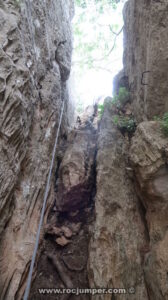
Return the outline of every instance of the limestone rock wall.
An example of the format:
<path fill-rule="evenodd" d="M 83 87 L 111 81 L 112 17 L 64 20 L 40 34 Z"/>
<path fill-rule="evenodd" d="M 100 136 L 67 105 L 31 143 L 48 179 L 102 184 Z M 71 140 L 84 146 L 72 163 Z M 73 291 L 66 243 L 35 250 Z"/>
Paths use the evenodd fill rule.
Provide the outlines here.
<path fill-rule="evenodd" d="M 167 69 L 168 65 L 167 50 L 168 41 L 167 37 L 168 19 L 168 1 L 146 1 L 148 0 L 138 1 L 130 0 L 125 4 L 124 15 L 125 24 L 124 29 L 124 34 L 125 38 L 124 43 L 125 48 L 124 53 L 124 76 L 128 77 L 129 85 L 132 97 L 132 107 L 137 120 L 140 123 L 131 143 L 130 154 L 130 159 L 133 169 L 134 169 L 136 192 L 145 210 L 146 227 L 149 234 L 149 245 L 145 255 L 144 266 L 144 274 L 150 300 L 151 299 L 168 299 L 167 272 L 167 249 L 168 245 L 167 234 L 168 223 L 167 218 L 168 210 L 167 203 L 168 199 L 167 180 L 168 173 L 167 162 L 167 153 L 168 139 L 163 133 L 158 122 L 149 121 L 155 116 L 161 116 L 168 111 L 168 80 Z M 144 119 L 147 121 L 141 123 Z"/>
<path fill-rule="evenodd" d="M 92 232 L 89 247 L 88 274 L 91 287 L 116 288 L 125 288 L 127 293 L 123 295 L 117 294 L 95 295 L 92 299 L 136 299 L 164 300 L 168 298 L 168 290 L 167 277 L 168 271 L 167 258 L 168 240 L 167 236 L 168 224 L 168 187 L 167 183 L 168 173 L 168 159 L 167 155 L 168 139 L 163 133 L 159 122 L 151 121 L 154 116 L 161 116 L 168 111 L 168 82 L 167 69 L 168 65 L 167 52 L 168 41 L 167 36 L 168 20 L 167 16 L 168 6 L 167 1 L 137 0 L 128 0 L 124 9 L 124 68 L 116 77 L 114 83 L 114 92 L 118 91 L 120 86 L 125 86 L 131 92 L 131 98 L 128 104 L 132 116 L 137 122 L 137 128 L 132 137 L 119 131 L 113 120 L 114 114 L 107 105 L 100 125 L 98 141 L 95 211 L 96 220 Z M 118 114 L 126 117 L 126 109 L 124 108 Z M 130 295 L 130 286 L 134 287 L 134 293 Z"/>
<path fill-rule="evenodd" d="M 164 300 L 168 299 L 168 287 L 167 283 L 168 257 L 167 251 L 168 247 L 168 186 L 167 182 L 168 178 L 168 138 L 163 133 L 158 122 L 154 121 L 141 122 L 132 138 L 122 135 L 118 128 L 113 124 L 113 112 L 106 106 L 100 125 L 97 143 L 96 174 L 95 221 L 90 230 L 90 239 L 88 255 L 88 274 L 90 287 L 95 288 L 103 288 L 107 289 L 116 288 L 125 289 L 126 293 L 122 294 L 115 294 L 115 299 L 140 299 Z M 90 299 L 103 300 L 113 299 L 110 294 L 103 294 L 95 295 Z"/>
<path fill-rule="evenodd" d="M 66 133 L 69 124 L 68 115 L 68 100 L 67 81 L 70 73 L 71 61 L 71 19 L 73 15 L 73 4 L 71 0 L 33 1 L 28 0 L 22 1 L 7 1 L 0 1 L 0 238 L 0 299 L 21 299 L 25 285 L 28 268 L 30 262 L 40 215 L 48 171 L 62 104 L 65 100 L 65 110 L 61 130 L 62 135 Z M 51 185 L 48 203 L 48 207 L 53 201 L 53 188 Z"/>
<path fill-rule="evenodd" d="M 132 143 L 130 150 L 130 158 L 135 171 L 136 181 L 136 190 L 142 202 L 145 209 L 145 217 L 147 222 L 147 226 L 149 234 L 149 246 L 145 255 L 144 268 L 145 279 L 150 297 L 150 299 L 168 299 L 167 271 L 168 269 L 168 235 L 167 231 L 168 227 L 168 186 L 167 182 L 168 178 L 168 138 L 165 138 L 157 122 L 144 122 L 140 124 L 134 137 Z"/>
<path fill-rule="evenodd" d="M 168 20 L 168 4 L 166 0 L 161 1 L 149 0 L 144 0 L 140 1 L 136 0 L 128 0 L 124 9 L 124 60 L 123 58 L 125 76 L 128 76 L 129 85 L 132 95 L 133 106 L 135 115 L 138 121 L 152 119 L 154 116 L 161 115 L 168 110 L 168 102 L 167 98 L 168 92 L 168 87 L 167 83 L 168 79 L 167 71 L 168 65 L 167 46 L 168 40 L 167 36 Z"/>
<path fill-rule="evenodd" d="M 116 294 L 114 299 L 144 299 L 148 299 L 146 286 L 143 271 L 144 250 L 148 245 L 148 238 L 139 201 L 135 191 L 130 169 L 128 157 L 129 144 L 119 131 L 114 125 L 112 118 L 112 111 L 107 108 L 104 113 L 103 118 L 101 122 L 98 141 L 96 193 L 95 204 L 95 223 L 92 229 L 91 238 L 89 250 L 88 273 L 91 287 L 104 288 L 108 289 L 115 288 L 125 288 L 128 294 Z M 93 295 L 93 299 L 112 300 L 112 294 Z M 135 289 L 135 293 L 129 293 L 131 287 Z"/>

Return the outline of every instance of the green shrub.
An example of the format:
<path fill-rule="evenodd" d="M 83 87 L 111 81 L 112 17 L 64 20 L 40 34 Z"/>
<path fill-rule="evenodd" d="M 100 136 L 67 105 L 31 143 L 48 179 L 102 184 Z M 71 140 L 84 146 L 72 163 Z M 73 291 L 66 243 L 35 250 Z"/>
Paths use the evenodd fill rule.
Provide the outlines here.
<path fill-rule="evenodd" d="M 161 121 L 161 118 L 158 116 L 154 116 L 153 119 L 155 121 Z"/>
<path fill-rule="evenodd" d="M 130 98 L 130 94 L 128 90 L 124 87 L 120 87 L 119 90 L 118 94 L 116 94 L 112 97 L 114 98 L 108 97 L 105 99 L 105 103 L 101 104 L 98 105 L 98 112 L 100 119 L 102 116 L 104 111 L 105 105 L 109 107 L 112 106 L 117 106 L 115 107 L 120 108 L 122 107 L 128 102 Z M 116 116 L 115 117 L 116 119 Z"/>
<path fill-rule="evenodd" d="M 77 112 L 80 114 L 84 112 L 84 105 L 82 101 L 80 99 L 77 103 L 76 108 Z"/>
<path fill-rule="evenodd" d="M 104 104 L 99 104 L 98 107 L 98 112 L 99 118 L 101 118 L 103 114 L 104 110 Z"/>
<path fill-rule="evenodd" d="M 163 132 L 167 137 L 168 135 L 168 112 L 166 113 L 165 113 L 160 121 L 161 128 Z"/>
<path fill-rule="evenodd" d="M 123 133 L 127 132 L 131 134 L 135 132 L 136 128 L 136 123 L 133 117 L 128 117 L 115 115 L 113 118 L 113 121 L 116 126 L 117 124 L 117 126 Z"/>
<path fill-rule="evenodd" d="M 122 128 L 126 130 L 127 132 L 131 133 L 135 132 L 136 128 L 136 123 L 134 119 L 130 117 L 123 117 L 120 121 L 120 125 L 119 123 L 120 128 Z"/>
<path fill-rule="evenodd" d="M 21 0 L 15 0 L 14 3 L 14 4 L 16 7 L 20 7 L 21 3 Z"/>
<path fill-rule="evenodd" d="M 162 116 L 164 117 L 154 116 L 153 120 L 159 122 L 160 124 L 161 129 L 165 136 L 168 136 L 168 112 L 167 112 Z"/>
<path fill-rule="evenodd" d="M 120 87 L 119 90 L 118 94 L 116 94 L 114 95 L 112 100 L 112 104 L 117 106 L 119 107 L 123 106 L 129 101 L 130 95 L 129 91 L 124 87 Z"/>
<path fill-rule="evenodd" d="M 113 118 L 113 123 L 116 125 L 120 124 L 119 123 L 119 116 L 118 115 L 114 115 Z"/>
<path fill-rule="evenodd" d="M 130 95 L 129 91 L 124 87 L 120 87 L 118 95 L 118 100 L 122 106 L 123 105 L 124 105 L 129 101 Z"/>

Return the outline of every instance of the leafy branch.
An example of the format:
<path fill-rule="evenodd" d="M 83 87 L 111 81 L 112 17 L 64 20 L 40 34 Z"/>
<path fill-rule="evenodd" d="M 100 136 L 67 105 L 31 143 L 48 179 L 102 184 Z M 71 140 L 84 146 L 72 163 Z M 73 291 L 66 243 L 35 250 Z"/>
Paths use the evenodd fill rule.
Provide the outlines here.
<path fill-rule="evenodd" d="M 82 61 L 83 64 L 88 64 L 90 63 L 103 61 L 110 56 L 110 55 L 115 48 L 116 44 L 117 38 L 121 33 L 123 30 L 123 26 L 119 31 L 118 33 L 114 32 L 113 33 L 115 36 L 113 44 L 111 48 L 103 57 L 99 58 L 91 58 L 85 61 Z M 81 59 L 80 61 L 74 61 L 73 64 L 79 64 L 81 63 Z"/>

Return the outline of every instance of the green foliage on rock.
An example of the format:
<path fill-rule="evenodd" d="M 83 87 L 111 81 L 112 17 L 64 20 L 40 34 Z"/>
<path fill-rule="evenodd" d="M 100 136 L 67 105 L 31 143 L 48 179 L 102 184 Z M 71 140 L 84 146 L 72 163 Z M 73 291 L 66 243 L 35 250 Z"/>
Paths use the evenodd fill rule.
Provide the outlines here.
<path fill-rule="evenodd" d="M 14 0 L 14 4 L 16 7 L 20 7 L 21 3 L 21 0 Z"/>
<path fill-rule="evenodd" d="M 80 114 L 84 112 L 84 103 L 83 102 L 79 100 L 77 103 L 77 107 L 76 110 L 78 114 Z"/>
<path fill-rule="evenodd" d="M 159 121 L 160 123 L 161 118 L 158 116 L 154 116 L 153 119 L 155 121 Z"/>
<path fill-rule="evenodd" d="M 109 108 L 114 109 L 116 108 L 119 113 L 121 109 L 122 109 L 129 100 L 130 98 L 130 94 L 128 90 L 124 87 L 120 87 L 118 94 L 115 94 L 113 98 L 110 97 L 106 98 L 104 104 L 100 104 L 98 105 L 98 109 L 99 117 L 101 118 L 103 114 L 106 105 Z M 126 116 L 118 114 L 116 114 L 112 116 L 113 123 L 117 126 L 120 131 L 125 134 L 126 132 L 130 135 L 132 135 L 135 131 L 137 126 L 133 116 Z"/>
<path fill-rule="evenodd" d="M 121 131 L 127 132 L 131 134 L 135 132 L 136 128 L 136 123 L 133 117 L 119 116 L 117 116 L 118 118 L 117 122 L 115 118 L 114 122 L 118 127 Z"/>
<path fill-rule="evenodd" d="M 168 135 L 168 112 L 164 114 L 161 120 L 161 128 L 163 132 L 167 137 Z"/>
<path fill-rule="evenodd" d="M 130 97 L 130 92 L 124 87 L 120 87 L 117 95 L 117 92 L 111 99 L 111 101 L 108 101 L 108 104 L 116 107 L 120 109 L 121 108 L 129 101 Z M 110 97 L 109 98 L 110 100 Z"/>
<path fill-rule="evenodd" d="M 129 117 L 125 116 L 114 115 L 113 118 L 113 122 L 120 130 L 124 130 L 126 132 L 131 133 L 135 132 L 136 128 L 136 123 L 133 117 Z"/>
<path fill-rule="evenodd" d="M 99 104 L 98 107 L 98 112 L 99 118 L 102 118 L 102 116 L 104 112 L 104 104 Z"/>
<path fill-rule="evenodd" d="M 162 116 L 164 117 L 154 116 L 153 120 L 159 122 L 160 124 L 161 129 L 164 135 L 167 136 L 168 136 L 168 112 L 167 112 Z"/>
<path fill-rule="evenodd" d="M 113 104 L 119 106 L 119 107 L 123 106 L 129 101 L 130 97 L 130 92 L 124 87 L 120 87 L 119 90 L 118 94 L 115 94 L 113 98 Z"/>
<path fill-rule="evenodd" d="M 123 107 L 129 100 L 130 98 L 130 94 L 128 90 L 124 87 L 120 87 L 119 90 L 118 94 L 116 94 L 112 97 L 113 98 L 109 97 L 105 99 L 105 103 L 101 104 L 98 105 L 98 109 L 99 117 L 101 118 L 103 114 L 105 105 L 106 105 L 110 108 L 111 107 L 115 107 L 119 109 Z M 129 124 L 128 127 L 131 127 L 131 124 Z M 116 115 L 115 118 L 117 117 Z"/>

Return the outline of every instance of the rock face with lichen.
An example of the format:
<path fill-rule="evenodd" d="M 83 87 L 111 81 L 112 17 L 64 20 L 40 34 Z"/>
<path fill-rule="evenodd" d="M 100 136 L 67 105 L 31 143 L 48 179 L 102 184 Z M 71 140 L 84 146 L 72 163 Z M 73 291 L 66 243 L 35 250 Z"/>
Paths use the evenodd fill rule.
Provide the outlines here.
<path fill-rule="evenodd" d="M 62 104 L 65 100 L 65 113 L 63 118 L 61 131 L 62 135 L 66 132 L 68 124 L 68 103 L 67 81 L 70 73 L 71 59 L 71 20 L 73 13 L 73 5 L 71 1 L 27 1 L 23 2 L 6 0 L 0 2 L 0 235 L 1 239 L 0 246 L 0 299 L 22 299 L 28 268 L 30 262 L 41 209 L 48 171 Z M 53 198 L 53 190 L 51 184 L 48 202 L 49 207 Z"/>

